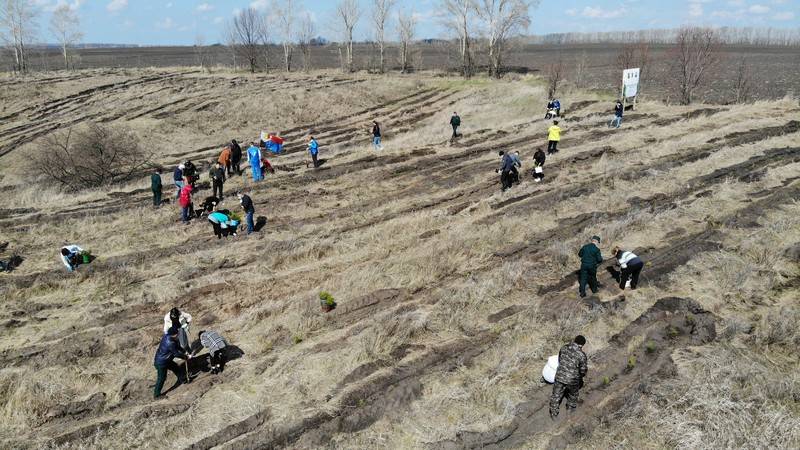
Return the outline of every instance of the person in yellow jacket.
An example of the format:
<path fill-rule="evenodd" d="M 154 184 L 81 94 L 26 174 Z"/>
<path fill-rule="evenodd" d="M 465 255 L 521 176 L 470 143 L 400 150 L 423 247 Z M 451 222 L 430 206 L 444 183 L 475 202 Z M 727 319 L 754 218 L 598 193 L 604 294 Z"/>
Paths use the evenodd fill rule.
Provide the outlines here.
<path fill-rule="evenodd" d="M 561 129 L 558 125 L 558 120 L 553 121 L 553 125 L 549 127 L 548 132 L 548 154 L 553 154 L 557 152 L 557 146 L 560 139 Z"/>

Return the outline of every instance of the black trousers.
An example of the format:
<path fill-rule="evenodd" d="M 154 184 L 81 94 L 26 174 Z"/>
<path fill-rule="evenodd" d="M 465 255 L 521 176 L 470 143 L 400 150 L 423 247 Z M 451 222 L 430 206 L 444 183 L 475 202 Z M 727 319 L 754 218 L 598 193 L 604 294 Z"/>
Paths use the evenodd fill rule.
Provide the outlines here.
<path fill-rule="evenodd" d="M 241 175 L 242 171 L 241 170 L 241 160 L 232 160 L 231 165 L 231 169 L 233 172 L 234 170 L 237 175 Z"/>
<path fill-rule="evenodd" d="M 154 189 L 152 190 L 153 196 L 153 202 L 154 206 L 159 206 L 161 205 L 162 191 L 161 189 L 156 190 Z"/>
<path fill-rule="evenodd" d="M 313 153 L 311 154 L 314 168 L 315 168 L 319 167 L 318 158 L 318 154 L 315 154 Z"/>
<path fill-rule="evenodd" d="M 213 184 L 213 196 L 214 196 L 221 200 L 223 199 L 223 182 L 221 181 L 214 181 Z"/>
<path fill-rule="evenodd" d="M 209 221 L 212 225 L 215 236 L 217 236 L 219 240 L 222 236 L 223 231 L 220 224 L 214 222 L 209 219 Z"/>
<path fill-rule="evenodd" d="M 543 171 L 542 173 L 537 173 L 534 169 L 533 174 L 533 178 L 538 180 L 542 180 L 544 177 Z"/>
<path fill-rule="evenodd" d="M 580 268 L 579 275 L 579 293 L 581 297 L 586 296 L 586 285 L 588 284 L 590 288 L 593 293 L 597 293 L 598 289 L 597 272 L 597 266 L 588 266 L 582 264 Z"/>
<path fill-rule="evenodd" d="M 643 262 L 633 265 L 629 265 L 625 268 L 621 269 L 620 279 L 620 283 L 619 285 L 620 289 L 624 290 L 626 283 L 630 277 L 631 281 L 631 289 L 636 289 L 638 284 L 640 274 L 644 266 Z"/>
<path fill-rule="evenodd" d="M 512 172 L 510 171 L 504 171 L 502 172 L 501 173 L 501 189 L 504 191 L 512 186 Z"/>
<path fill-rule="evenodd" d="M 555 141 L 552 140 L 548 141 L 548 154 L 552 154 L 557 152 L 557 146 L 559 141 Z"/>
<path fill-rule="evenodd" d="M 457 131 L 458 127 L 457 125 L 452 125 L 453 131 L 452 138 L 454 138 L 458 137 L 458 135 Z"/>
<path fill-rule="evenodd" d="M 217 351 L 210 353 L 210 362 L 211 366 L 219 366 L 219 370 L 221 371 L 224 369 L 227 358 L 226 357 L 226 347 Z"/>
<path fill-rule="evenodd" d="M 511 184 L 515 183 L 519 184 L 520 183 L 520 179 L 518 169 L 514 166 L 511 170 L 510 174 L 511 180 Z"/>

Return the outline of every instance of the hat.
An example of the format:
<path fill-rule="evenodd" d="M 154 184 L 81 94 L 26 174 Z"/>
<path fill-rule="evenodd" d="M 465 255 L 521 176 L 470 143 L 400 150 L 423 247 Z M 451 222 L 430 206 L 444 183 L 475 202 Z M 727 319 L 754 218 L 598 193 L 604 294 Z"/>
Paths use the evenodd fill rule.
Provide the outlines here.
<path fill-rule="evenodd" d="M 182 170 L 185 169 L 185 165 L 184 164 L 180 164 L 179 163 L 178 168 Z"/>
<path fill-rule="evenodd" d="M 591 240 L 596 240 L 598 243 L 601 242 L 601 238 L 599 236 L 595 235 L 593 236 L 592 236 Z"/>

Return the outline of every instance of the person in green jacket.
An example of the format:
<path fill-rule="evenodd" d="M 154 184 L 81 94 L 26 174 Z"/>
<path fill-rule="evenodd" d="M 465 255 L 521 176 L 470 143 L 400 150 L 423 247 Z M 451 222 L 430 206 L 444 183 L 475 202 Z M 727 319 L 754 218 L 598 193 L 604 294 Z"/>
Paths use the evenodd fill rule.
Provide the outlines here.
<path fill-rule="evenodd" d="M 579 274 L 579 291 L 580 297 L 586 297 L 586 288 L 587 282 L 593 293 L 597 293 L 598 289 L 597 272 L 598 265 L 604 261 L 598 246 L 601 240 L 599 236 L 592 236 L 590 243 L 586 244 L 579 250 L 578 255 L 581 259 L 581 264 Z"/>
<path fill-rule="evenodd" d="M 461 124 L 461 120 L 457 113 L 455 112 L 454 112 L 450 120 L 450 124 L 453 130 L 453 133 L 451 139 L 456 139 L 458 136 L 457 130 L 458 128 Z"/>
<path fill-rule="evenodd" d="M 151 188 L 153 195 L 153 203 L 154 207 L 160 207 L 161 203 L 162 189 L 162 183 L 161 176 L 162 170 L 160 167 L 155 169 L 154 173 L 151 176 Z"/>

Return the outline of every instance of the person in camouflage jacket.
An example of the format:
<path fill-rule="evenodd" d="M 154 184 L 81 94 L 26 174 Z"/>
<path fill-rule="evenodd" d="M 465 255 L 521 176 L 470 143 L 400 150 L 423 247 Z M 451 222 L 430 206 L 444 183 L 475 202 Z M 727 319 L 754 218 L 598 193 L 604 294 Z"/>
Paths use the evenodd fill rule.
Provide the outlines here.
<path fill-rule="evenodd" d="M 587 357 L 582 348 L 586 342 L 586 338 L 580 335 L 575 338 L 573 342 L 562 347 L 558 356 L 558 368 L 556 372 L 554 385 L 550 401 L 550 416 L 554 419 L 558 416 L 561 402 L 566 395 L 566 406 L 568 410 L 575 410 L 577 406 L 579 391 L 583 384 L 583 379 L 587 372 Z"/>

